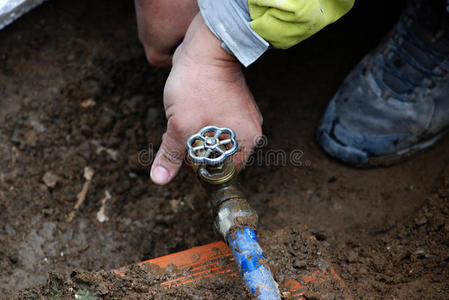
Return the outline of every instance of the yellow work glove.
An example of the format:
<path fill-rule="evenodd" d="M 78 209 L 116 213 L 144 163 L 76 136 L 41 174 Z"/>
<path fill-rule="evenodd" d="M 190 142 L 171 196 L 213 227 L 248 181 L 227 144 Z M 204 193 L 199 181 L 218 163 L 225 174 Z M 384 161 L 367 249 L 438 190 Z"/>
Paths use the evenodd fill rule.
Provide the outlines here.
<path fill-rule="evenodd" d="M 349 11 L 354 4 L 354 0 L 248 0 L 249 13 L 252 19 L 251 28 L 275 48 L 286 49 L 297 44 L 311 36 L 329 24 L 333 23 Z"/>

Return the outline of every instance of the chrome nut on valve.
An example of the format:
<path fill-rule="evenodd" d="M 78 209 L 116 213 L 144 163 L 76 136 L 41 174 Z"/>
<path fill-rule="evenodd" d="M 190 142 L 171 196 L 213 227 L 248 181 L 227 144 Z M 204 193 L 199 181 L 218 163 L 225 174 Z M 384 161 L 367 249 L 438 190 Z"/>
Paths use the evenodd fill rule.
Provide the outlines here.
<path fill-rule="evenodd" d="M 214 126 L 207 126 L 202 129 L 196 134 L 191 136 L 186 143 L 188 155 L 192 162 L 197 164 L 201 164 L 213 166 L 221 164 L 229 157 L 233 155 L 238 149 L 235 132 L 231 129 L 227 128 L 221 128 Z"/>

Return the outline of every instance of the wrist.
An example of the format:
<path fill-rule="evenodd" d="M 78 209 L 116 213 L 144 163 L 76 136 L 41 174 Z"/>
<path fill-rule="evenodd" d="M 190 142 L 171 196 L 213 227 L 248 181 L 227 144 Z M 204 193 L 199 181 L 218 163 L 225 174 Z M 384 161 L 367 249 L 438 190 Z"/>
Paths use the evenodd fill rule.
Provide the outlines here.
<path fill-rule="evenodd" d="M 212 65 L 232 65 L 239 66 L 239 62 L 235 57 L 224 50 L 221 46 L 221 42 L 210 30 L 205 23 L 200 13 L 198 13 L 190 25 L 183 42 L 175 52 L 173 60 L 174 64 L 178 60 L 180 56 L 187 57 L 196 63 Z"/>
<path fill-rule="evenodd" d="M 269 43 L 260 36 L 251 28 L 250 24 L 252 20 L 249 13 L 248 0 L 234 0 L 230 1 L 214 0 L 198 0 L 198 2 L 201 14 L 207 26 L 221 41 L 224 49 L 235 56 L 239 60 L 241 64 L 247 67 L 259 58 L 269 47 Z"/>

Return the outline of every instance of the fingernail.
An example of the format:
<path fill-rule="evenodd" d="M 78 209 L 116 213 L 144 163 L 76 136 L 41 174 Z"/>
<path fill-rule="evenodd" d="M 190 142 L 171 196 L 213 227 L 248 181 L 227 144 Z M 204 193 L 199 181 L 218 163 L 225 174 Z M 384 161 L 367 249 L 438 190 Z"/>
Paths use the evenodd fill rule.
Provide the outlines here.
<path fill-rule="evenodd" d="M 168 183 L 169 179 L 169 173 L 165 167 L 159 165 L 152 168 L 151 173 L 150 175 L 153 182 L 159 185 L 164 185 Z"/>

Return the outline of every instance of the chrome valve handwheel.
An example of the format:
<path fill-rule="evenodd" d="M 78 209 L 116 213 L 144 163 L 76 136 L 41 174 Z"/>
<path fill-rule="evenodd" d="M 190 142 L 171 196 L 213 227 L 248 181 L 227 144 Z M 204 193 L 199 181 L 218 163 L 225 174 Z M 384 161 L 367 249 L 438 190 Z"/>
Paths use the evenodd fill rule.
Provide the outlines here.
<path fill-rule="evenodd" d="M 235 133 L 232 129 L 226 128 L 221 128 L 214 126 L 207 126 L 202 129 L 196 134 L 191 136 L 188 140 L 186 144 L 189 157 L 193 162 L 198 164 L 215 165 L 223 163 L 228 157 L 233 155 L 237 151 L 238 145 Z"/>

